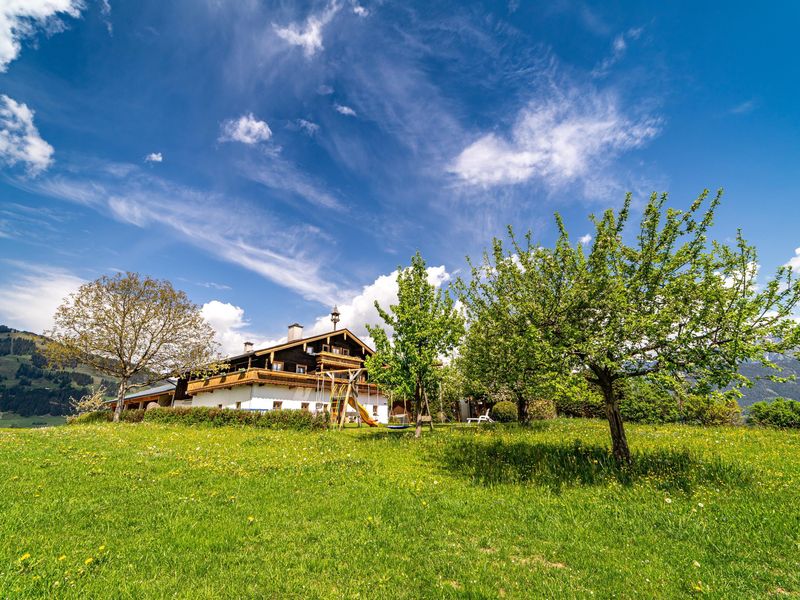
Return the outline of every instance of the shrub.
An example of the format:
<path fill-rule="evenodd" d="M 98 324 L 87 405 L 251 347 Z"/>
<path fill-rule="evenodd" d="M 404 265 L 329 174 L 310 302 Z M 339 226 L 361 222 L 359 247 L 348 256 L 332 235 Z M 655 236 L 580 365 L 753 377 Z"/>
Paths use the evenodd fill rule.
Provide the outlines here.
<path fill-rule="evenodd" d="M 728 425 L 736 425 L 741 423 L 741 409 L 735 399 L 718 392 L 714 392 L 709 394 L 701 395 L 692 394 L 687 396 L 682 402 L 681 415 L 683 421 L 688 423 L 711 426 Z"/>
<path fill-rule="evenodd" d="M 130 423 L 139 423 L 143 421 L 145 413 L 145 409 L 137 409 L 135 410 L 123 410 L 120 414 L 120 421 Z"/>
<path fill-rule="evenodd" d="M 296 410 L 272 410 L 267 412 L 200 407 L 178 407 L 172 408 L 160 407 L 144 412 L 143 421 L 172 424 L 223 426 L 249 426 L 258 428 L 275 429 L 316 430 L 328 428 L 328 412 L 315 414 L 308 411 Z"/>
<path fill-rule="evenodd" d="M 545 398 L 537 398 L 529 401 L 528 404 L 528 417 L 532 420 L 541 420 L 552 419 L 556 417 L 557 413 L 555 404 L 553 400 Z"/>
<path fill-rule="evenodd" d="M 761 425 L 783 428 L 800 428 L 800 402 L 794 400 L 782 398 L 777 398 L 770 402 L 764 401 L 756 402 L 751 406 L 748 419 L 750 423 Z"/>
<path fill-rule="evenodd" d="M 86 412 L 76 416 L 71 416 L 67 418 L 67 424 L 84 424 L 102 422 L 110 422 L 113 418 L 113 412 L 108 410 L 97 410 L 99 411 Z"/>
<path fill-rule="evenodd" d="M 491 412 L 492 419 L 498 422 L 514 422 L 518 421 L 518 411 L 515 403 L 508 401 L 500 401 L 493 406 Z"/>
<path fill-rule="evenodd" d="M 639 378 L 631 380 L 622 380 L 617 382 L 620 410 L 625 421 L 645 423 L 663 423 L 676 422 L 681 420 L 678 401 L 673 391 L 667 388 Z"/>

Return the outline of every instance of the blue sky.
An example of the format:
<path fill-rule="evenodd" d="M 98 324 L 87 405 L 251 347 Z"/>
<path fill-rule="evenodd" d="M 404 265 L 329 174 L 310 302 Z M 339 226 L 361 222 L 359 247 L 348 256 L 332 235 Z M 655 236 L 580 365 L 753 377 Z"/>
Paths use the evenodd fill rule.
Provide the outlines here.
<path fill-rule="evenodd" d="M 509 223 L 547 243 L 554 239 L 552 213 L 559 210 L 576 239 L 590 232 L 587 215 L 621 203 L 627 190 L 640 202 L 653 190 L 670 192 L 672 204 L 684 208 L 704 187 L 727 190 L 714 231 L 718 239 L 729 239 L 739 226 L 759 250 L 763 273 L 793 260 L 800 270 L 800 202 L 800 39 L 795 32 L 800 6 L 792 2 L 775 4 L 768 13 L 750 4 L 583 2 L 424 3 L 341 0 L 309 3 L 226 1 L 17 0 L 0 5 L 0 322 L 35 331 L 45 329 L 59 300 L 83 281 L 127 269 L 170 280 L 204 308 L 226 350 L 238 350 L 245 338 L 262 344 L 285 335 L 285 325 L 298 320 L 314 332 L 326 329 L 331 304 L 339 303 L 344 323 L 360 333 L 375 318 L 371 300 L 391 301 L 394 269 L 419 249 L 431 266 L 431 280 L 447 283 Z"/>

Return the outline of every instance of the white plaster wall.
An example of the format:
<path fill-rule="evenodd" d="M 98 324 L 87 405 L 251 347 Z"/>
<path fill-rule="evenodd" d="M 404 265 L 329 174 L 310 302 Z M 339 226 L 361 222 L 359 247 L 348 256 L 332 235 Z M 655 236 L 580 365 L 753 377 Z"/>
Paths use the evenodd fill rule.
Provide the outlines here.
<path fill-rule="evenodd" d="M 241 409 L 260 410 L 273 410 L 275 401 L 282 402 L 282 409 L 300 410 L 304 402 L 308 402 L 310 411 L 316 412 L 318 403 L 323 405 L 322 410 L 329 407 L 330 393 L 319 393 L 314 389 L 299 387 L 288 387 L 265 384 L 260 386 L 256 384 L 240 386 L 208 392 L 197 393 L 192 400 L 191 406 L 219 407 L 235 409 L 237 401 L 241 403 Z M 361 395 L 358 400 L 369 411 L 370 415 L 374 415 L 373 407 L 377 405 L 378 409 L 377 420 L 381 423 L 388 424 L 388 406 L 387 399 L 381 395 Z M 349 408 L 352 413 L 356 415 L 355 409 Z"/>

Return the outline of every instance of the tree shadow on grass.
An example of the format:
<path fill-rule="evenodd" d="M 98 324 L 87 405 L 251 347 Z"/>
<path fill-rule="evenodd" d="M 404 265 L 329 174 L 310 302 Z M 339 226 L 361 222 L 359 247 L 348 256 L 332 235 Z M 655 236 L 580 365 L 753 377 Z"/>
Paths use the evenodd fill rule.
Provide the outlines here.
<path fill-rule="evenodd" d="M 480 485 L 515 484 L 534 484 L 546 486 L 557 492 L 569 486 L 597 486 L 615 482 L 628 486 L 645 481 L 663 490 L 678 490 L 691 494 L 696 487 L 702 485 L 737 487 L 751 485 L 753 478 L 752 471 L 739 465 L 724 462 L 718 457 L 707 460 L 698 458 L 685 450 L 655 450 L 634 452 L 631 465 L 619 466 L 607 447 L 584 445 L 579 439 L 570 444 L 514 442 L 499 440 L 481 440 L 464 438 L 447 445 L 436 457 L 449 472 L 465 477 Z"/>

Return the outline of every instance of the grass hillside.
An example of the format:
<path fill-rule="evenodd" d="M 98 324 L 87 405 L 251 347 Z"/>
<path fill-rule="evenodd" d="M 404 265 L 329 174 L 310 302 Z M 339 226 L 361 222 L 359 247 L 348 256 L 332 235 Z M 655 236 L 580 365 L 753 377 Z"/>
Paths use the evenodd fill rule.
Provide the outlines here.
<path fill-rule="evenodd" d="M 588 420 L 556 420 L 529 431 L 444 427 L 416 442 L 406 435 L 364 429 L 313 433 L 132 424 L 108 424 L 0 431 L 0 597 L 137 597 L 457 598 L 681 597 L 691 593 L 720 598 L 751 598 L 800 594 L 800 521 L 795 507 L 800 504 L 800 437 L 799 433 L 740 428 L 703 429 L 684 426 L 629 426 L 629 437 L 638 465 L 629 472 L 618 472 L 608 460 L 606 423 Z"/>
<path fill-rule="evenodd" d="M 0 412 L 7 413 L 0 420 L 0 427 L 6 427 L 13 417 L 21 417 L 15 420 L 16 426 L 21 426 L 25 423 L 50 423 L 47 419 L 30 419 L 47 415 L 61 416 L 70 413 L 69 397 L 79 397 L 87 393 L 91 387 L 102 384 L 112 393 L 116 390 L 116 381 L 112 378 L 102 376 L 85 365 L 76 365 L 71 368 L 56 370 L 50 368 L 44 355 L 47 338 L 28 332 L 19 331 L 0 325 Z"/>

